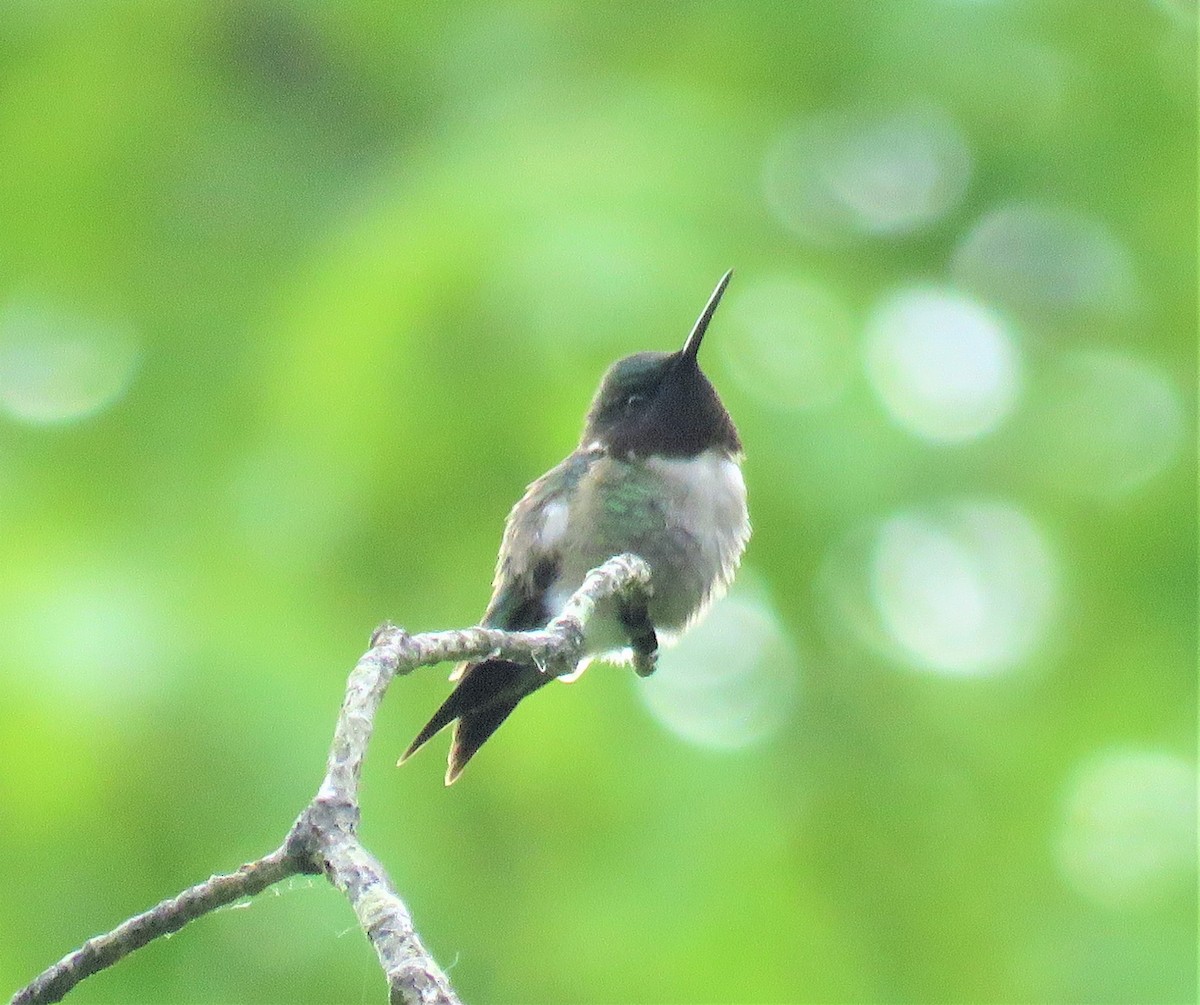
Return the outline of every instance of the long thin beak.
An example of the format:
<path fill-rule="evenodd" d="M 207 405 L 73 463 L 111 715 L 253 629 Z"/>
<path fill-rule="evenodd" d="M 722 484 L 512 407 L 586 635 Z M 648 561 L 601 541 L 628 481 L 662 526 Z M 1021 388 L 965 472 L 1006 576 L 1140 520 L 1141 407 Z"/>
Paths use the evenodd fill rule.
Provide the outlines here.
<path fill-rule="evenodd" d="M 733 274 L 733 270 L 729 269 L 720 280 L 688 337 L 681 352 L 681 358 L 695 360 L 702 340 L 710 321 Z"/>

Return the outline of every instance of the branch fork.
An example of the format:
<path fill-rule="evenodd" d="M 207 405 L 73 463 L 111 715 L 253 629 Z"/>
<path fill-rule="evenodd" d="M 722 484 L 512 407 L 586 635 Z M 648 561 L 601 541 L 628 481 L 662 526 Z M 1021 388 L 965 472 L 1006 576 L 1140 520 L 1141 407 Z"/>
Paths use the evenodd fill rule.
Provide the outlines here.
<path fill-rule="evenodd" d="M 388 623 L 373 632 L 369 650 L 359 659 L 349 677 L 328 758 L 326 773 L 314 798 L 299 815 L 280 848 L 230 874 L 217 875 L 91 939 L 15 993 L 10 1005 L 40 1005 L 61 1000 L 81 980 L 112 965 L 156 938 L 173 933 L 199 917 L 297 874 L 322 874 L 346 896 L 377 955 L 387 981 L 390 1005 L 462 1005 L 444 974 L 420 940 L 407 909 L 381 865 L 358 839 L 360 777 L 377 710 L 392 680 L 421 666 L 496 656 L 537 665 L 544 672 L 558 677 L 573 671 L 583 655 L 584 631 L 598 603 L 607 598 L 644 604 L 650 593 L 650 567 L 634 554 L 614 557 L 590 573 L 554 620 L 543 631 L 509 632 L 482 627 L 412 635 Z M 654 669 L 654 653 L 634 653 L 634 669 L 643 676 Z"/>

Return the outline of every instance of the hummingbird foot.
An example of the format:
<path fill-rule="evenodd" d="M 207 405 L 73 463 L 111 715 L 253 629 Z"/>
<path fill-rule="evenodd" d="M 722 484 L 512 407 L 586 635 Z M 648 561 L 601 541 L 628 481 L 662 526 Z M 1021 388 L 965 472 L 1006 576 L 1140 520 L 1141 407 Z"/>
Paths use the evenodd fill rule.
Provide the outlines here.
<path fill-rule="evenodd" d="M 636 674 L 642 678 L 648 677 L 654 673 L 657 668 L 657 659 L 658 653 L 657 648 L 647 653 L 634 648 L 632 665 Z"/>
<path fill-rule="evenodd" d="M 634 602 L 624 601 L 619 606 L 619 617 L 628 634 L 633 656 L 632 665 L 639 677 L 648 677 L 655 671 L 658 652 L 658 641 L 656 631 L 649 617 L 645 599 Z"/>

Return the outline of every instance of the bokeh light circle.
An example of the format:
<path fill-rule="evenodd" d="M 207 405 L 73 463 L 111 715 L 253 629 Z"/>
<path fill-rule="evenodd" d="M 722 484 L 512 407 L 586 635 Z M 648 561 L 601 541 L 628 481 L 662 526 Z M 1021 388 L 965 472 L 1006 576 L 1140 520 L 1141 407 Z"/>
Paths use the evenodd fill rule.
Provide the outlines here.
<path fill-rule="evenodd" d="M 777 277 L 757 282 L 732 298 L 727 309 L 726 324 L 715 343 L 729 372 L 742 389 L 767 407 L 782 410 L 804 409 L 830 404 L 844 392 L 854 367 L 853 320 L 847 306 L 826 286 L 813 282 Z"/>
<path fill-rule="evenodd" d="M 797 688 L 798 662 L 796 652 L 775 614 L 764 602 L 733 594 L 723 599 L 674 646 L 663 650 L 655 675 L 637 682 L 637 693 L 652 716 L 673 733 L 698 746 L 724 750 L 740 749 L 768 739 L 784 725 L 792 711 Z"/>
<path fill-rule="evenodd" d="M 1030 417 L 1039 462 L 1048 480 L 1094 498 L 1116 498 L 1137 489 L 1170 466 L 1180 456 L 1187 437 L 1187 420 L 1181 395 L 1167 375 L 1151 363 L 1122 352 L 1092 348 L 1063 356 L 1051 367 L 1045 399 Z"/>
<path fill-rule="evenodd" d="M 1196 861 L 1197 778 L 1194 766 L 1176 755 L 1160 750 L 1115 748 L 1099 752 L 1079 766 L 1069 784 L 1064 801 L 1063 819 L 1057 839 L 1056 856 L 1061 873 L 1078 893 L 1101 906 L 1114 908 L 1155 902 L 1175 891 L 1193 890 Z"/>
<path fill-rule="evenodd" d="M 1130 254 L 1103 223 L 1064 207 L 1020 203 L 998 207 L 982 217 L 966 234 L 952 256 L 951 273 L 957 284 L 990 301 L 1034 311 L 1068 315 L 1081 313 L 1088 317 L 1124 312 L 1136 305 L 1137 285 Z"/>
<path fill-rule="evenodd" d="M 82 419 L 98 413 L 118 400 L 129 387 L 142 356 L 138 341 L 129 325 L 86 317 L 70 310 L 31 298 L 13 299 L 0 309 L 0 411 L 17 420 L 33 424 L 50 424 Z"/>
<path fill-rule="evenodd" d="M 822 580 L 823 596 L 837 628 L 846 627 L 853 637 L 893 662 L 947 676 L 986 676 L 1012 670 L 1033 656 L 1046 639 L 1058 608 L 1059 578 L 1056 561 L 1046 537 L 1030 517 L 1007 501 L 957 500 L 894 514 L 849 536 L 828 558 Z"/>
<path fill-rule="evenodd" d="M 13 640 L 12 654 L 18 665 L 35 668 L 45 689 L 94 714 L 106 714 L 154 696 L 168 683 L 171 661 L 167 658 L 169 630 L 162 591 L 151 585 L 151 577 L 140 570 L 109 564 L 44 569 L 43 578 L 14 600 L 8 614 L 26 629 Z"/>
<path fill-rule="evenodd" d="M 970 298 L 948 290 L 925 288 L 901 291 L 889 297 L 874 311 L 866 330 L 865 362 L 869 380 L 893 419 L 911 433 L 936 443 L 954 443 L 975 439 L 992 431 L 1011 413 L 1021 385 L 1021 364 L 1013 338 L 1000 318 Z"/>
<path fill-rule="evenodd" d="M 770 148 L 764 162 L 763 181 L 767 203 L 779 221 L 802 240 L 820 244 L 834 243 L 850 238 L 895 236 L 913 232 L 937 222 L 960 203 L 967 189 L 972 169 L 972 155 L 962 132 L 949 114 L 932 105 L 918 104 L 888 111 L 826 111 L 782 132 Z"/>

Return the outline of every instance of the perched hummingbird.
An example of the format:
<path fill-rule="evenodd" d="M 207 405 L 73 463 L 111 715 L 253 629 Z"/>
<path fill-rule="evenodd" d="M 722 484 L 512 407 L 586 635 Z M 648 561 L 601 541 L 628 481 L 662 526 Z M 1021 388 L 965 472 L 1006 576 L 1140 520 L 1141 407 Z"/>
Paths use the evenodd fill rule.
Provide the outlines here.
<path fill-rule="evenodd" d="M 595 655 L 618 659 L 635 651 L 649 658 L 656 653 L 659 635 L 675 635 L 694 622 L 731 581 L 750 534 L 741 464 L 742 446 L 735 425 L 698 363 L 697 352 L 732 272 L 719 282 L 681 350 L 673 353 L 641 352 L 618 360 L 605 374 L 589 410 L 580 444 L 566 459 L 530 485 L 508 516 L 484 625 L 514 631 L 542 629 L 553 619 L 590 571 L 614 555 L 632 551 L 652 568 L 650 601 L 639 606 L 610 599 L 598 605 L 584 632 L 586 657 L 569 679 L 575 679 Z M 521 700 L 553 679 L 535 665 L 498 659 L 461 664 L 450 677 L 458 685 L 411 744 L 402 762 L 451 722 L 456 722 L 446 778 L 448 786 Z"/>

